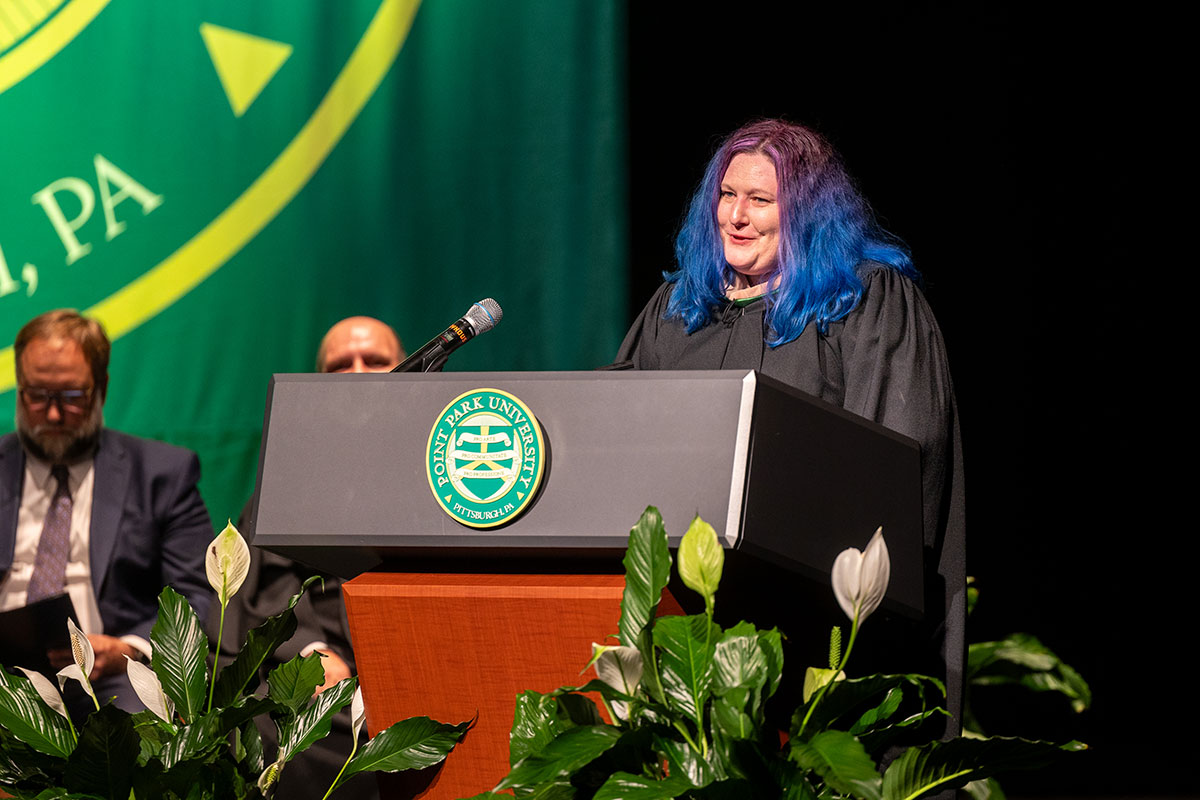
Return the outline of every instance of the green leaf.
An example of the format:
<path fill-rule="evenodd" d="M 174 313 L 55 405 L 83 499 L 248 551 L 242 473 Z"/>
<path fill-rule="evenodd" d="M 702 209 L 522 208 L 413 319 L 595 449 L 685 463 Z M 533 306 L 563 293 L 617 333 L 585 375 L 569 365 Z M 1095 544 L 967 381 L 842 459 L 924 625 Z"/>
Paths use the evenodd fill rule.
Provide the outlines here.
<path fill-rule="evenodd" d="M 917 748 L 910 748 L 889 765 L 883 777 L 883 800 L 912 800 L 933 793 L 960 787 L 971 781 L 991 777 L 1002 771 L 1036 769 L 1045 767 L 1067 752 L 1074 752 L 1086 749 L 1086 745 L 1074 741 L 1063 745 L 1015 738 L 994 737 L 989 739 L 958 739 L 947 742 L 933 742 Z"/>
<path fill-rule="evenodd" d="M 829 786 L 841 793 L 868 800 L 879 800 L 882 781 L 874 762 L 857 739 L 845 731 L 825 731 L 815 735 L 806 742 L 791 741 L 789 758 L 803 768 L 816 771 Z"/>
<path fill-rule="evenodd" d="M 849 730 L 850 733 L 857 736 L 871 730 L 891 717 L 898 709 L 903 698 L 903 690 L 898 686 L 891 689 L 880 704 L 864 712 Z"/>
<path fill-rule="evenodd" d="M 805 672 L 802 694 L 803 703 L 808 704 L 815 694 L 828 684 L 836 680 L 845 678 L 845 674 L 831 669 L 808 667 Z"/>
<path fill-rule="evenodd" d="M 522 800 L 574 800 L 577 796 L 576 790 L 569 781 L 561 780 L 541 784 L 531 790 L 520 795 Z M 511 795 L 502 794 L 498 797 L 507 798 Z"/>
<path fill-rule="evenodd" d="M 514 723 L 510 733 L 510 765 L 514 765 L 526 757 L 541 752 L 554 738 L 572 727 L 605 724 L 596 705 L 590 698 L 569 689 L 561 689 L 551 694 L 542 694 L 532 691 L 523 692 L 517 696 Z M 587 686 L 597 685 L 602 682 L 592 681 Z M 585 691 L 592 690 L 584 686 Z"/>
<path fill-rule="evenodd" d="M 677 777 L 669 777 L 661 780 L 657 780 L 624 772 L 614 772 L 597 791 L 592 800 L 669 800 L 680 796 L 694 787 L 685 779 Z"/>
<path fill-rule="evenodd" d="M 556 716 L 561 725 L 560 730 L 564 730 L 569 727 L 605 724 L 596 703 L 582 694 L 575 693 L 555 694 L 555 698 L 557 702 Z"/>
<path fill-rule="evenodd" d="M 135 732 L 131 715 L 109 703 L 90 715 L 80 732 L 78 744 L 68 760 L 64 777 L 66 789 L 75 792 L 87 792 L 110 800 L 128 800 L 132 783 L 131 765 L 135 763 L 140 750 L 139 738 Z"/>
<path fill-rule="evenodd" d="M 950 714 L 942 707 L 932 706 L 923 709 L 888 725 L 858 734 L 858 737 L 868 752 L 878 755 L 896 744 L 903 737 L 907 737 L 910 742 L 918 736 L 925 721 L 932 717 L 945 718 Z M 945 719 L 939 719 L 940 725 L 935 725 L 930 732 L 939 734 Z"/>
<path fill-rule="evenodd" d="M 317 687 L 324 682 L 324 672 L 320 655 L 315 652 L 307 656 L 297 656 L 273 669 L 268 676 L 269 698 L 277 703 L 290 709 L 293 714 L 299 714 L 313 696 Z"/>
<path fill-rule="evenodd" d="M 712 684 L 712 664 L 717 642 L 721 636 L 721 630 L 709 621 L 706 615 L 664 617 L 659 619 L 654 629 L 654 644 L 661 652 L 661 678 L 665 694 L 669 699 L 668 704 L 685 714 L 698 726 L 703 726 L 703 712 Z"/>
<path fill-rule="evenodd" d="M 640 634 L 653 618 L 664 589 L 669 581 L 671 561 L 667 535 L 658 508 L 648 506 L 635 526 L 631 529 L 624 561 L 626 577 L 621 607 L 622 611 L 619 626 L 619 636 L 622 646 L 637 646 Z"/>
<path fill-rule="evenodd" d="M 910 686 L 917 702 L 925 706 L 935 706 L 930 696 L 940 701 L 946 693 L 941 682 L 934 678 L 917 674 L 901 674 L 897 675 L 872 675 L 866 677 L 835 681 L 828 689 L 813 714 L 805 732 L 814 732 L 825 729 L 836 723 L 843 717 L 853 715 L 853 719 L 846 719 L 842 727 L 848 728 L 868 707 L 878 704 L 895 686 Z M 796 737 L 798 725 L 808 711 L 808 703 L 799 706 L 793 716 L 790 732 L 792 737 Z"/>
<path fill-rule="evenodd" d="M 1076 713 L 1081 712 L 1090 706 L 1092 697 L 1090 687 L 1080 674 L 1030 634 L 1015 633 L 1000 641 L 976 643 L 969 646 L 967 676 L 970 683 L 976 685 L 1019 684 L 1033 691 L 1059 693 L 1068 699 Z"/>
<path fill-rule="evenodd" d="M 761 647 L 756 631 L 750 625 L 748 630 L 741 626 L 726 632 L 716 645 L 714 656 L 714 674 L 713 691 L 719 695 L 723 695 L 734 689 L 745 688 L 757 690 L 765 686 L 768 676 L 768 666 L 767 655 Z"/>
<path fill-rule="evenodd" d="M 190 759 L 202 756 L 224 746 L 224 739 L 217 736 L 215 729 L 216 714 L 201 715 L 195 722 L 181 727 L 177 735 L 166 742 L 158 756 L 164 767 L 169 770 Z"/>
<path fill-rule="evenodd" d="M 715 601 L 715 595 L 722 575 L 724 560 L 724 553 L 713 527 L 697 516 L 692 522 L 680 543 L 678 553 L 678 572 L 684 584 L 704 597 L 708 613 L 711 614 Z"/>
<path fill-rule="evenodd" d="M 1006 662 L 1025 667 L 1032 670 L 1045 671 L 1052 669 L 1060 661 L 1055 654 L 1034 637 L 1028 634 L 1017 633 L 999 641 L 973 643 L 969 646 L 967 672 L 968 678 L 973 678 L 981 671 L 998 662 Z"/>
<path fill-rule="evenodd" d="M 553 740 L 538 754 L 529 756 L 517 764 L 507 776 L 498 783 L 494 790 L 498 791 L 508 788 L 520 789 L 533 787 L 543 783 L 557 781 L 572 774 L 613 747 L 621 736 L 620 729 L 607 725 L 573 727 Z"/>
<path fill-rule="evenodd" d="M 249 771 L 256 774 L 261 772 L 265 767 L 265 759 L 261 735 L 255 723 L 251 720 L 245 723 L 238 729 L 237 740 L 239 754 L 237 760 L 245 765 Z"/>
<path fill-rule="evenodd" d="M 655 734 L 653 738 L 655 748 L 668 763 L 669 773 L 674 776 L 684 778 L 697 787 L 704 787 L 725 777 L 724 772 L 718 768 L 717 764 L 707 761 L 693 748 L 685 742 Z"/>
<path fill-rule="evenodd" d="M 748 690 L 739 690 L 722 697 L 718 697 L 713 703 L 711 715 L 712 726 L 719 728 L 728 739 L 745 740 L 756 739 L 758 735 L 757 727 L 754 722 L 744 711 L 745 705 L 744 698 L 738 695 L 748 694 Z M 743 701 L 739 704 L 738 700 Z"/>
<path fill-rule="evenodd" d="M 289 761 L 298 753 L 303 751 L 316 741 L 328 735 L 333 716 L 352 701 L 358 680 L 352 677 L 343 680 L 323 691 L 293 719 L 287 721 L 280 726 L 279 759 Z M 277 670 L 273 670 L 271 682 L 272 699 L 279 701 L 274 695 L 275 688 L 274 679 L 276 673 L 286 665 L 282 665 Z M 307 683 L 306 679 L 296 683 L 295 688 L 303 688 Z M 302 663 L 315 656 L 319 667 L 319 655 L 302 659 Z"/>
<path fill-rule="evenodd" d="M 527 756 L 540 752 L 561 730 L 561 723 L 557 717 L 557 701 L 553 696 L 531 691 L 525 691 L 517 695 L 513 723 L 510 733 L 510 766 L 515 764 Z"/>
<path fill-rule="evenodd" d="M 768 630 L 757 631 L 757 635 L 760 647 L 765 655 L 767 663 L 767 678 L 764 701 L 774 695 L 779 686 L 782 679 L 784 656 L 782 644 L 782 636 L 778 629 L 773 628 Z M 742 623 L 730 630 L 736 633 Z"/>
<path fill-rule="evenodd" d="M 768 772 L 774 780 L 776 785 L 783 788 L 779 800 L 817 800 L 817 795 L 809 783 L 810 776 L 815 778 L 811 772 L 802 769 L 792 762 L 784 758 L 769 760 L 766 765 Z"/>
<path fill-rule="evenodd" d="M 963 792 L 973 800 L 1006 800 L 1006 797 L 999 783 L 993 778 L 989 778 L 985 780 L 972 781 L 966 784 L 963 788 Z"/>
<path fill-rule="evenodd" d="M 12 792 L 14 786 L 31 787 L 35 785 L 44 787 L 51 776 L 60 776 L 66 764 L 64 759 L 39 752 L 29 747 L 0 725 L 0 785 Z"/>
<path fill-rule="evenodd" d="M 276 713 L 281 705 L 268 697 L 244 696 L 238 698 L 225 708 L 214 708 L 213 713 L 218 721 L 215 727 L 216 735 L 223 736 L 241 727 L 247 722 L 261 715 Z"/>
<path fill-rule="evenodd" d="M 666 705 L 666 697 L 662 686 L 661 673 L 656 652 L 654 646 L 653 628 L 649 626 L 642 630 L 637 640 L 636 645 L 643 658 L 643 670 L 641 687 L 650 699 L 661 705 Z"/>
<path fill-rule="evenodd" d="M 235 659 L 219 673 L 215 689 L 214 706 L 228 706 L 235 697 L 241 694 L 252 679 L 256 677 L 261 667 L 280 645 L 289 640 L 295 632 L 297 625 L 293 610 L 303 595 L 312 584 L 322 579 L 318 576 L 312 576 L 305 581 L 297 594 L 291 597 L 287 606 L 280 614 L 269 618 L 261 625 L 249 631 L 246 642 Z"/>
<path fill-rule="evenodd" d="M 152 665 L 162 684 L 163 691 L 174 702 L 176 712 L 189 724 L 203 711 L 207 684 L 206 660 L 209 654 L 208 641 L 194 611 L 185 598 L 168 586 L 163 589 L 159 597 L 159 611 L 157 620 L 151 631 Z"/>
<path fill-rule="evenodd" d="M 153 759 L 158 759 L 162 748 L 177 735 L 179 729 L 177 725 L 165 723 L 152 712 L 147 710 L 133 714 L 131 718 L 135 732 L 139 738 L 140 748 L 139 763 L 144 764 Z"/>
<path fill-rule="evenodd" d="M 469 721 L 453 725 L 438 722 L 427 717 L 412 717 L 395 723 L 380 733 L 364 746 L 349 763 L 335 787 L 340 785 L 351 776 L 366 771 L 378 771 L 395 772 L 400 770 L 421 769 L 440 763 L 452 750 L 470 726 Z"/>
<path fill-rule="evenodd" d="M 68 758 L 75 746 L 68 722 L 65 718 L 47 706 L 29 680 L 21 676 L 11 675 L 0 667 L 0 724 L 28 746 L 42 753 L 61 758 Z"/>

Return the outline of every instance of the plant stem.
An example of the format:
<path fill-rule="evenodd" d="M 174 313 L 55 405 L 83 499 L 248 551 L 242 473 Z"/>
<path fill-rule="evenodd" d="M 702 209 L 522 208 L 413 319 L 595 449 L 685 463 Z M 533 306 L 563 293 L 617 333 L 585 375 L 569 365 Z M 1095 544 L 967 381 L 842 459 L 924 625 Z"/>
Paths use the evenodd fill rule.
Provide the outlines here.
<path fill-rule="evenodd" d="M 834 683 L 848 661 L 851 652 L 859 629 L 859 615 L 857 607 L 852 625 L 850 637 L 839 664 L 834 670 L 830 680 L 821 687 L 810 705 L 796 734 L 797 739 L 801 737 L 815 709 L 823 698 L 830 686 Z"/>
<path fill-rule="evenodd" d="M 601 702 L 606 710 L 613 725 L 616 726 L 620 721 L 616 714 L 614 713 L 613 709 L 605 697 L 601 694 L 600 698 Z"/>
<path fill-rule="evenodd" d="M 686 741 L 694 750 L 699 749 L 689 734 L 684 724 L 677 719 L 673 724 L 675 728 L 679 731 Z"/>
<path fill-rule="evenodd" d="M 221 609 L 219 617 L 219 625 L 217 643 L 213 661 L 213 668 L 210 683 L 210 690 L 206 712 L 207 713 L 211 712 L 214 697 L 217 674 L 217 668 L 221 652 L 221 644 L 223 633 L 225 611 L 227 606 L 228 597 L 221 604 Z"/>
<path fill-rule="evenodd" d="M 358 741 L 356 736 L 352 744 L 352 749 L 350 754 L 327 791 L 323 796 L 321 800 L 326 800 L 334 790 L 342 776 L 346 768 L 355 755 L 357 749 Z"/>
<path fill-rule="evenodd" d="M 703 705 L 697 696 L 697 719 L 698 731 L 701 741 L 701 753 L 703 758 L 707 761 L 708 751 L 707 739 L 704 726 Z M 705 652 L 708 652 L 711 641 L 711 636 L 714 625 L 713 619 L 713 615 L 715 603 L 715 597 L 710 595 L 705 599 L 709 600 L 706 608 L 708 625 L 706 626 L 705 643 Z"/>

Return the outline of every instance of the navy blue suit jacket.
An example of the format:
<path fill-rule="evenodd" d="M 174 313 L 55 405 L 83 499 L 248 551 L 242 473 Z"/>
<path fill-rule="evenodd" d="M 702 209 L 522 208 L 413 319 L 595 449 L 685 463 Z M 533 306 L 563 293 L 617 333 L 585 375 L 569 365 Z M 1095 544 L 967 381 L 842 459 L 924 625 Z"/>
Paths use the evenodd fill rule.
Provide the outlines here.
<path fill-rule="evenodd" d="M 90 536 L 91 578 L 106 636 L 138 635 L 148 640 L 158 612 L 157 596 L 167 584 L 188 599 L 202 621 L 213 597 L 203 568 L 205 551 L 213 536 L 210 519 L 196 486 L 201 472 L 197 456 L 189 450 L 103 428 L 94 463 L 95 476 Z M 15 433 L 0 437 L 0 578 L 12 565 L 26 456 Z"/>

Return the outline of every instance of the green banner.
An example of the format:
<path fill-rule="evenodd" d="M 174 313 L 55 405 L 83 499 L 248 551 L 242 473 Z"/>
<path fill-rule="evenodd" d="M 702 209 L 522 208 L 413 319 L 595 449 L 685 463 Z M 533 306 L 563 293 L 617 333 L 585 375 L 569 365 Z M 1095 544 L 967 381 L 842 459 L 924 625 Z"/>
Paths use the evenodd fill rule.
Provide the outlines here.
<path fill-rule="evenodd" d="M 452 357 L 449 370 L 582 370 L 610 361 L 625 325 L 626 263 L 624 5 L 614 2 L 447 0 L 211 0 L 179 4 L 152 0 L 0 0 L 0 432 L 11 430 L 15 403 L 12 340 L 23 322 L 47 309 L 74 306 L 102 320 L 114 342 L 106 420 L 110 427 L 191 447 L 200 453 L 204 474 L 201 488 L 217 526 L 238 515 L 252 488 L 268 379 L 273 372 L 310 371 L 323 330 L 341 317 L 365 313 L 392 323 L 411 350 L 430 338 L 482 297 L 494 297 L 505 310 L 505 322 Z"/>

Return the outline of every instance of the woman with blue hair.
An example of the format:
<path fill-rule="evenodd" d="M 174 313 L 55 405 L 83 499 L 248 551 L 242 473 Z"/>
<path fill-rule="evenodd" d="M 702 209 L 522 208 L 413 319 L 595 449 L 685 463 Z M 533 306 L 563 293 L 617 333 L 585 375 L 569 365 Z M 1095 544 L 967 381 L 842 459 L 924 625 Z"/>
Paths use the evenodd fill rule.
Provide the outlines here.
<path fill-rule="evenodd" d="M 676 242 L 676 265 L 626 335 L 617 358 L 637 369 L 751 369 L 917 440 L 921 448 L 927 584 L 934 584 L 932 569 L 944 580 L 926 603 L 928 615 L 946 619 L 945 628 L 934 631 L 945 667 L 949 706 L 957 722 L 961 705 L 965 612 L 965 570 L 961 447 L 950 375 L 941 333 L 917 283 L 919 277 L 902 242 L 881 229 L 829 142 L 810 128 L 778 120 L 761 120 L 745 125 L 726 138 L 708 164 L 700 184 L 692 198 Z"/>

